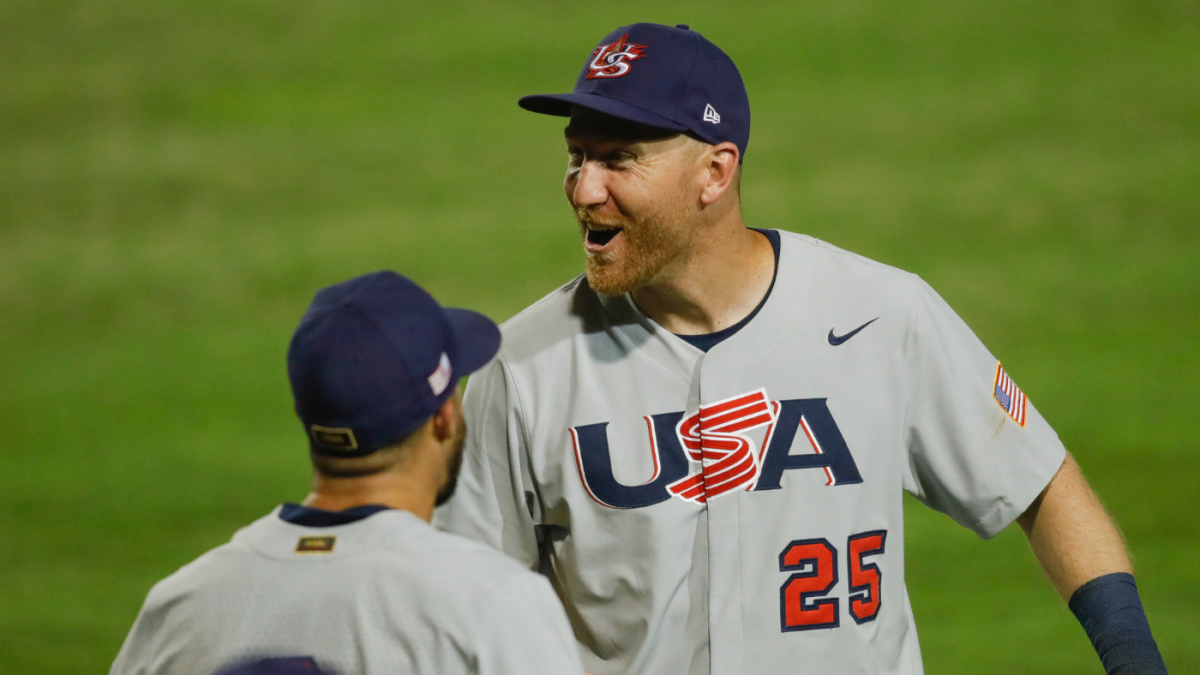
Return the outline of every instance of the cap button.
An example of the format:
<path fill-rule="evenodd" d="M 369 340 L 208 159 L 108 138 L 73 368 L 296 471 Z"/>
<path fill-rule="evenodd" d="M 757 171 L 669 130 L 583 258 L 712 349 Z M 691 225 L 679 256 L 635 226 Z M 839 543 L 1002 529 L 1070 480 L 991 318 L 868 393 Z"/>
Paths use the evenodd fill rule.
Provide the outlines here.
<path fill-rule="evenodd" d="M 677 24 L 676 27 L 685 30 L 689 30 L 689 25 L 685 24 Z"/>

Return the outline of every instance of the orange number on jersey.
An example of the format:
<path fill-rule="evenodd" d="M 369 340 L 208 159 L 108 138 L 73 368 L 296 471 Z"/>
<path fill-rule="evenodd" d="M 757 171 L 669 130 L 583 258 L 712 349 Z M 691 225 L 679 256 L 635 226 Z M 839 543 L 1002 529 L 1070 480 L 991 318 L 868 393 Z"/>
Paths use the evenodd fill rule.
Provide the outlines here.
<path fill-rule="evenodd" d="M 877 616 L 881 605 L 880 590 L 882 573 L 876 564 L 863 564 L 864 556 L 883 554 L 887 532 L 882 530 L 852 535 L 848 540 L 848 562 L 850 582 L 849 611 L 856 623 L 861 624 L 874 620 Z"/>
<path fill-rule="evenodd" d="M 827 594 L 837 584 L 837 550 L 824 538 L 793 541 L 780 554 L 780 571 L 794 571 L 781 587 L 781 628 L 784 632 L 838 627 L 839 623 L 839 601 L 835 598 L 817 599 Z"/>

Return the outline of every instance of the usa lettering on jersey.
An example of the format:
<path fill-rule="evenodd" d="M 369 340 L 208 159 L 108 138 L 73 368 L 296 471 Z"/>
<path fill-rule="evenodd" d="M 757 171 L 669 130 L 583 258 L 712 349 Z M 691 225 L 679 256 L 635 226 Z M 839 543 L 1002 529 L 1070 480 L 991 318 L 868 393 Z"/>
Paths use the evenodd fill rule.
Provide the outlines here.
<path fill-rule="evenodd" d="M 672 495 L 693 503 L 704 503 L 709 499 L 749 488 L 757 477 L 759 465 L 753 441 L 744 435 L 749 430 L 773 424 L 776 416 L 764 389 L 701 407 L 698 411 L 680 422 L 678 433 L 691 461 L 701 465 L 698 472 L 667 487 Z"/>
<path fill-rule="evenodd" d="M 579 474 L 586 491 L 597 503 L 613 508 L 643 508 L 674 497 L 696 505 L 734 492 L 780 489 L 784 470 L 818 468 L 825 472 L 828 486 L 862 483 L 862 478 L 847 445 L 827 406 L 827 399 L 802 399 L 771 401 L 763 388 L 702 406 L 693 414 L 678 412 L 644 417 L 649 437 L 649 447 L 654 469 L 650 479 L 639 485 L 624 485 L 614 478 L 606 422 L 570 428 L 570 433 Z M 760 448 L 746 432 L 766 426 L 766 432 Z M 800 431 L 806 441 L 797 454 L 791 452 Z"/>

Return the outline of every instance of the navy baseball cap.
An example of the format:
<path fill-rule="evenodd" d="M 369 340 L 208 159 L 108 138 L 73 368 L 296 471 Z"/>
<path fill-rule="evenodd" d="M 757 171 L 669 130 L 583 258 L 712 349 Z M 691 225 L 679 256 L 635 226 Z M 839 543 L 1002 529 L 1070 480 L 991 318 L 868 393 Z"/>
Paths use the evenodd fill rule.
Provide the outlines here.
<path fill-rule="evenodd" d="M 362 457 L 406 436 L 426 422 L 454 392 L 457 379 L 485 366 L 498 351 L 501 339 L 498 327 L 484 315 L 464 309 L 442 308 L 431 295 L 410 280 L 392 271 L 381 271 L 357 277 L 318 291 L 294 334 L 288 352 L 288 372 L 297 411 L 314 452 L 341 457 Z"/>
<path fill-rule="evenodd" d="M 519 101 L 520 107 L 533 112 L 558 116 L 570 116 L 573 104 L 638 123 L 692 134 L 709 143 L 733 142 L 740 151 L 739 161 L 744 158 L 750 130 L 750 113 L 748 97 L 740 74 L 734 63 L 722 50 L 686 25 L 668 26 L 649 23 L 637 23 L 616 29 L 602 40 L 587 59 L 571 93 L 524 96 Z"/>

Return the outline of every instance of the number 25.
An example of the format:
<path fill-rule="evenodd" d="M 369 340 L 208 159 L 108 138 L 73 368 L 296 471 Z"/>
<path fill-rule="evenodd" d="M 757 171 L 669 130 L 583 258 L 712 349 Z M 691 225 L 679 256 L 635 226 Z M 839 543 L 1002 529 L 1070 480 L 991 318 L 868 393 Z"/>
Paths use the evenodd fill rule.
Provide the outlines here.
<path fill-rule="evenodd" d="M 826 538 L 795 540 L 788 544 L 779 555 L 780 572 L 793 572 L 780 588 L 780 608 L 781 628 L 783 632 L 831 628 L 840 626 L 839 598 L 825 598 L 838 582 L 838 551 Z M 862 624 L 876 619 L 881 605 L 881 593 L 882 573 L 875 563 L 863 564 L 864 557 L 882 554 L 885 548 L 886 530 L 878 530 L 852 535 L 847 539 L 849 588 L 849 613 L 856 623 Z"/>

